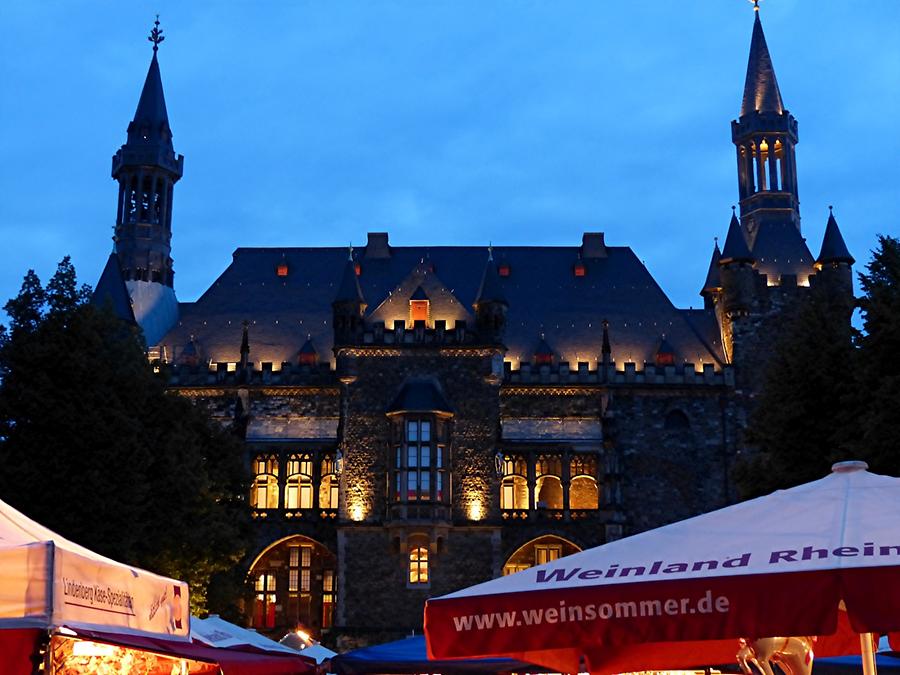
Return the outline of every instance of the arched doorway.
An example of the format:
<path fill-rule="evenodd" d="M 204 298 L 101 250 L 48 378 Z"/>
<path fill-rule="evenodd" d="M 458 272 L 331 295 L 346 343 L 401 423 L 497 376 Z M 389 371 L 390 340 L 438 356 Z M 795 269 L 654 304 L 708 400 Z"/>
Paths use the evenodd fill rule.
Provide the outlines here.
<path fill-rule="evenodd" d="M 257 556 L 250 568 L 248 578 L 253 590 L 253 602 L 249 612 L 252 626 L 261 631 L 277 633 L 299 628 L 316 637 L 332 626 L 337 595 L 336 559 L 334 554 L 321 544 L 307 537 L 295 535 L 273 543 Z"/>
<path fill-rule="evenodd" d="M 570 541 L 554 535 L 545 535 L 530 541 L 515 551 L 506 562 L 503 568 L 503 576 L 518 572 L 528 568 L 558 559 L 581 551 L 582 549 Z"/>

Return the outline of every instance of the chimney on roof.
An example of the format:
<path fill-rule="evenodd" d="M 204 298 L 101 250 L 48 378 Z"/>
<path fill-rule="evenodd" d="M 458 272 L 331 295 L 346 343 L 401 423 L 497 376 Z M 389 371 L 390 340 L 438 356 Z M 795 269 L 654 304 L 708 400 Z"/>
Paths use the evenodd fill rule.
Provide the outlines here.
<path fill-rule="evenodd" d="M 390 249 L 387 232 L 369 232 L 367 235 L 367 244 L 365 250 L 365 257 L 368 259 L 385 259 L 390 258 Z"/>
<path fill-rule="evenodd" d="M 603 232 L 587 232 L 583 234 L 583 242 L 581 248 L 581 256 L 585 259 L 590 259 L 607 258 L 607 252 Z"/>

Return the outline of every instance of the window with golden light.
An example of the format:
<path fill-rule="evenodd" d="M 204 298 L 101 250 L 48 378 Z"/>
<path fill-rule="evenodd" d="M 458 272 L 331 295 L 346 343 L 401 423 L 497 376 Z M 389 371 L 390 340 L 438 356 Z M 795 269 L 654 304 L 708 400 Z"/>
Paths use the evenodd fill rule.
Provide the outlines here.
<path fill-rule="evenodd" d="M 424 546 L 417 546 L 409 550 L 409 574 L 408 579 L 410 585 L 424 585 L 429 583 L 429 555 L 428 548 Z"/>
<path fill-rule="evenodd" d="M 313 509 L 313 496 L 312 457 L 308 454 L 293 454 L 288 457 L 286 469 L 285 502 L 285 509 Z"/>
<path fill-rule="evenodd" d="M 254 479 L 251 489 L 251 507 L 258 509 L 275 509 L 279 507 L 279 486 L 278 482 L 279 466 L 277 457 L 272 455 L 264 455 L 255 457 L 253 464 Z"/>

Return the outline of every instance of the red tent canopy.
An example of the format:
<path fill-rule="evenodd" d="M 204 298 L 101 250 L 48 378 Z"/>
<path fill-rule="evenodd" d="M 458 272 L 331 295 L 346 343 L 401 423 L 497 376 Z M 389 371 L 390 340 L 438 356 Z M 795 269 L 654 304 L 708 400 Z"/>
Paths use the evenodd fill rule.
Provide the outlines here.
<path fill-rule="evenodd" d="M 624 539 L 428 601 L 425 612 L 425 629 L 431 659 L 507 656 L 573 673 L 586 668 L 598 673 L 697 667 L 734 661 L 740 637 L 819 636 L 814 652 L 819 656 L 860 653 L 859 633 L 876 633 L 900 630 L 900 479 L 867 473 L 863 463 L 842 463 L 826 478 Z"/>

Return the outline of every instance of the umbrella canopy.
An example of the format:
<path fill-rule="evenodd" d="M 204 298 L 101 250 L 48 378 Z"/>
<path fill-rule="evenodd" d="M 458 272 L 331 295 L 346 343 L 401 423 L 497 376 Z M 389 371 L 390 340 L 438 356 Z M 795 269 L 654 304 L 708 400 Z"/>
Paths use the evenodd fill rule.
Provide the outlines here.
<path fill-rule="evenodd" d="M 843 655 L 860 649 L 856 634 L 900 630 L 900 479 L 867 473 L 863 462 L 835 464 L 833 473 L 823 479 L 630 537 L 435 599 L 426 603 L 425 626 L 430 656 L 438 659 L 503 655 L 549 666 L 564 672 L 615 672 L 696 667 L 711 663 L 733 662 L 739 637 L 817 635 L 816 654 Z"/>
<path fill-rule="evenodd" d="M 414 636 L 399 641 L 358 649 L 333 657 L 330 663 L 330 671 L 340 675 L 398 674 L 409 673 L 440 673 L 444 675 L 468 675 L 506 673 L 521 673 L 536 672 L 540 669 L 527 663 L 505 658 L 487 659 L 472 659 L 441 661 L 428 661 L 424 636 Z"/>

